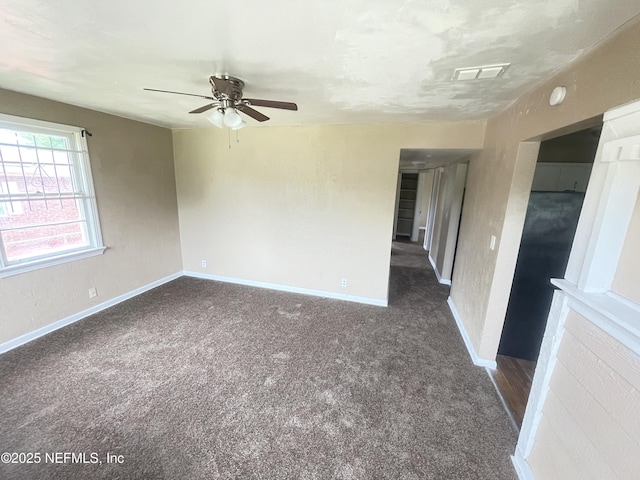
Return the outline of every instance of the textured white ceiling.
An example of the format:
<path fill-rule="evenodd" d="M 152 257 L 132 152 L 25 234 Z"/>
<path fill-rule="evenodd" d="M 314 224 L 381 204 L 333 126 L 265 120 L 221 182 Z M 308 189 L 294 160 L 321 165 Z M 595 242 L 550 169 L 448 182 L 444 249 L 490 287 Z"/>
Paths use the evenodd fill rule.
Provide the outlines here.
<path fill-rule="evenodd" d="M 208 75 L 228 73 L 246 81 L 245 96 L 297 102 L 300 109 L 297 113 L 263 108 L 259 110 L 272 117 L 270 124 L 350 123 L 444 121 L 483 118 L 500 111 L 537 82 L 555 72 L 640 12 L 639 0 L 483 0 L 339 0 L 274 0 L 214 1 L 125 0 L 93 1 L 62 0 L 2 0 L 0 7 L 0 87 L 23 92 L 175 128 L 207 126 L 206 115 L 190 115 L 186 112 L 205 104 L 201 99 L 142 91 L 146 87 L 209 95 Z M 451 83 L 453 68 L 507 62 L 513 65 L 501 79 Z"/>

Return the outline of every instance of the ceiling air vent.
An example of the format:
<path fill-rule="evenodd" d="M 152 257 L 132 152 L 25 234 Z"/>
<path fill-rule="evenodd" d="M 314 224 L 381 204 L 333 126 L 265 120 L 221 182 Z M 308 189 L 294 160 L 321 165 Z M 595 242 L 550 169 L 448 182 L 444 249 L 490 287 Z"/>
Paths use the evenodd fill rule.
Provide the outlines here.
<path fill-rule="evenodd" d="M 481 66 L 461 68 L 455 69 L 453 76 L 453 81 L 458 81 L 482 79 L 497 78 L 503 75 L 510 65 L 510 63 L 504 63 L 502 64 L 497 64 Z"/>

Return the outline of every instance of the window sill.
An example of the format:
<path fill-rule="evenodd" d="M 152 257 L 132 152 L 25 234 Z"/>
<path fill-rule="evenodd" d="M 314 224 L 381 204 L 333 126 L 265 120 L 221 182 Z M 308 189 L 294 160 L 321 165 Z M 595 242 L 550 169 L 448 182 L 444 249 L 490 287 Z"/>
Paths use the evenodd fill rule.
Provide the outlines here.
<path fill-rule="evenodd" d="M 103 254 L 107 247 L 98 247 L 95 248 L 64 254 L 54 257 L 41 259 L 26 263 L 8 266 L 0 269 L 0 278 L 7 277 L 36 270 L 66 263 L 91 257 Z"/>
<path fill-rule="evenodd" d="M 583 316 L 594 323 L 636 353 L 640 354 L 640 307 L 626 299 L 612 292 L 602 293 L 588 293 L 581 290 L 574 284 L 564 279 L 551 279 L 551 283 L 559 288 L 573 300 L 570 306 Z M 588 308 L 580 308 L 581 305 Z"/>

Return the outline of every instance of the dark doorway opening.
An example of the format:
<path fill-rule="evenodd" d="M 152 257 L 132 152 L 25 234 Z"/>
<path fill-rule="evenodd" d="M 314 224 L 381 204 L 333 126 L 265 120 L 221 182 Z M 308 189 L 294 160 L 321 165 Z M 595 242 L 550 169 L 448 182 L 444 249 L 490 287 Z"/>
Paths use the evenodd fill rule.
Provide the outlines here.
<path fill-rule="evenodd" d="M 564 277 L 592 166 L 596 152 L 601 129 L 600 125 L 595 127 L 541 142 L 536 171 L 533 182 L 517 261 L 497 358 L 498 369 L 494 378 L 519 428 L 530 389 L 533 371 L 539 354 L 554 291 L 549 279 Z"/>

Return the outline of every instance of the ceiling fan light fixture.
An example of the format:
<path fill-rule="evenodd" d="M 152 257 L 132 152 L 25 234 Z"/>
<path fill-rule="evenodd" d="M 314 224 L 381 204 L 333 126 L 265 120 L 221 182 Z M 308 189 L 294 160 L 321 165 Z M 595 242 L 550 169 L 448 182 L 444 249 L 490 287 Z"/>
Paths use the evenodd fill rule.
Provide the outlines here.
<path fill-rule="evenodd" d="M 230 128 L 233 130 L 238 130 L 245 127 L 246 126 L 246 122 L 243 120 L 241 120 L 240 124 L 236 126 Z"/>
<path fill-rule="evenodd" d="M 224 112 L 220 109 L 216 109 L 212 114 L 207 117 L 207 119 L 217 127 L 221 129 L 224 125 L 223 121 L 225 117 Z"/>
<path fill-rule="evenodd" d="M 237 129 L 241 125 L 243 121 L 242 119 L 235 109 L 231 108 L 225 111 L 224 116 L 224 124 L 228 127 Z"/>

